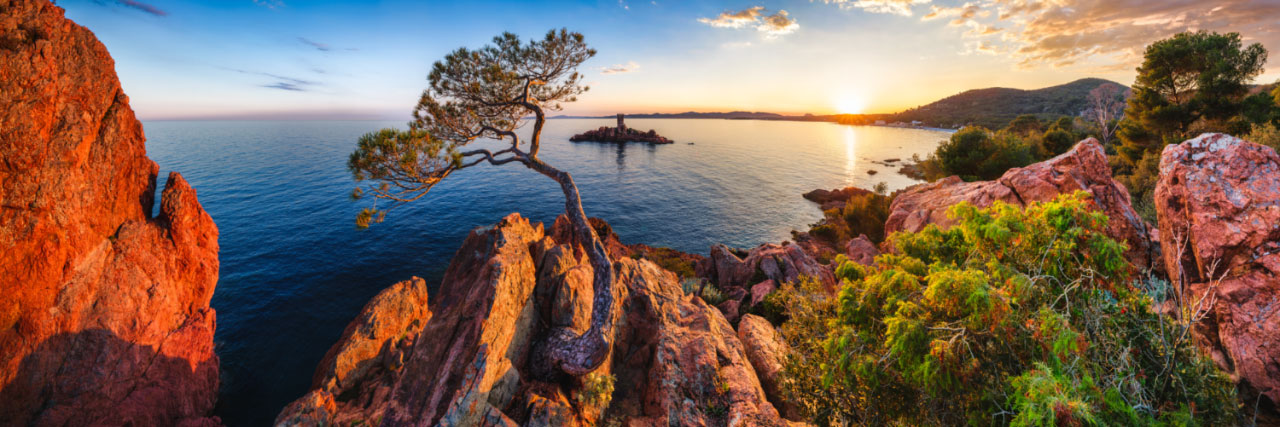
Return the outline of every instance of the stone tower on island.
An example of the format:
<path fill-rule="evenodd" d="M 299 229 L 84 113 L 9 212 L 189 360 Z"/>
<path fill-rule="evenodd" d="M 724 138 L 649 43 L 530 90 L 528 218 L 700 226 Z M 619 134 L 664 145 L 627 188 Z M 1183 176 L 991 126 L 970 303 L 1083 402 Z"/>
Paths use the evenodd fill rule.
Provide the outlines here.
<path fill-rule="evenodd" d="M 624 121 L 624 114 L 618 112 L 617 117 L 617 128 L 620 133 L 625 133 L 626 127 Z"/>

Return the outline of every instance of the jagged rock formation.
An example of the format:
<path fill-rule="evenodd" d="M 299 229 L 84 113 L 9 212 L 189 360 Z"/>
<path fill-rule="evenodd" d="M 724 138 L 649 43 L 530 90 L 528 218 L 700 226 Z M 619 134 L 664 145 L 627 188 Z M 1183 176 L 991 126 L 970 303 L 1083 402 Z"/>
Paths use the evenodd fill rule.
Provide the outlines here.
<path fill-rule="evenodd" d="M 1153 228 L 1139 217 L 1132 207 L 1128 190 L 1112 178 L 1105 150 L 1097 140 L 1090 138 L 1079 143 L 1071 150 L 1054 158 L 1022 168 L 1011 169 L 995 181 L 965 182 L 954 176 L 931 183 L 910 187 L 897 195 L 892 204 L 890 214 L 885 226 L 886 235 L 899 231 L 917 232 L 932 223 L 946 228 L 954 223 L 946 214 L 947 208 L 962 201 L 967 201 L 979 207 L 987 207 L 997 200 L 1023 207 L 1029 203 L 1049 201 L 1061 194 L 1082 190 L 1089 192 L 1098 208 L 1109 216 L 1108 234 L 1113 238 L 1127 242 L 1129 249 L 1125 256 L 1137 267 L 1161 271 L 1159 244 Z"/>
<path fill-rule="evenodd" d="M 874 192 L 855 187 L 845 187 L 847 188 L 830 190 L 818 189 L 802 194 L 804 198 L 820 205 L 823 211 L 834 209 L 843 209 L 847 201 L 855 195 L 873 194 Z"/>
<path fill-rule="evenodd" d="M 1199 344 L 1206 349 L 1219 366 L 1239 381 L 1249 393 L 1242 400 L 1253 402 L 1258 394 L 1263 395 L 1262 408 L 1273 416 L 1280 399 L 1280 228 L 1280 157 L 1271 148 L 1221 134 L 1205 134 L 1192 140 L 1166 147 L 1161 156 L 1160 177 L 1155 190 L 1156 207 L 1160 225 L 1160 237 L 1165 246 L 1164 261 L 1171 280 L 1182 293 L 1183 307 L 1193 310 L 1202 297 L 1207 295 L 1202 306 L 1209 313 L 1196 330 Z M 1208 305 L 1216 296 L 1216 304 Z"/>
<path fill-rule="evenodd" d="M 64 18 L 62 10 L 48 1 L 22 0 L 0 3 L 0 156 L 0 317 L 0 421 L 15 425 L 186 425 L 217 424 L 217 419 L 204 418 L 213 407 L 218 385 L 218 360 L 212 347 L 216 313 L 208 306 L 218 275 L 218 229 L 197 201 L 196 193 L 178 173 L 169 174 L 157 217 L 152 216 L 157 165 L 145 156 L 144 135 L 117 80 L 109 53 L 90 31 Z"/>
<path fill-rule="evenodd" d="M 603 404 L 582 398 L 584 385 L 576 378 L 539 379 L 530 348 L 552 327 L 586 328 L 592 299 L 591 268 L 579 246 L 547 235 L 543 228 L 513 213 L 495 226 L 474 230 L 455 256 L 436 295 L 431 300 L 429 319 L 420 327 L 393 334 L 402 325 L 413 325 L 397 308 L 385 312 L 377 302 L 401 291 L 383 291 L 348 328 L 338 347 L 344 346 L 354 331 L 385 329 L 366 326 L 370 319 L 395 319 L 387 333 L 360 336 L 372 343 L 385 336 L 382 346 L 360 344 L 364 348 L 380 348 L 380 352 L 361 352 L 363 360 L 350 359 L 348 366 L 367 366 L 359 381 L 329 381 L 323 364 L 314 390 L 289 406 L 277 418 L 278 425 L 320 425 L 360 421 L 376 425 L 585 425 L 617 419 L 635 425 L 780 425 L 785 423 L 765 394 L 736 332 L 719 312 L 695 296 L 684 294 L 675 275 L 648 261 L 615 256 L 615 327 L 611 357 L 597 373 L 616 377 L 608 411 L 602 413 Z"/>
<path fill-rule="evenodd" d="M 652 129 L 646 132 L 640 131 L 626 127 L 622 113 L 617 115 L 618 127 L 611 127 L 603 126 L 597 129 L 591 130 L 572 136 L 569 141 L 576 142 L 581 142 L 585 141 L 615 143 L 640 142 L 654 144 L 671 144 L 673 141 L 659 135 Z"/>

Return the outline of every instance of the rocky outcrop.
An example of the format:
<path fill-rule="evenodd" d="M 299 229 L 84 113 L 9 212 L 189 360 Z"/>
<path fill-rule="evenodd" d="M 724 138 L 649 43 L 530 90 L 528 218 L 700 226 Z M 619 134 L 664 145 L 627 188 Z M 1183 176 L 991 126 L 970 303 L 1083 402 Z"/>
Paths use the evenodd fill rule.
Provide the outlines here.
<path fill-rule="evenodd" d="M 799 246 L 784 242 L 784 244 L 763 244 L 745 253 L 737 252 L 721 244 L 713 245 L 703 269 L 709 278 L 722 290 L 729 290 L 733 288 L 747 288 L 769 278 L 776 283 L 788 283 L 796 281 L 803 276 L 815 278 L 828 287 L 833 287 L 835 282 L 834 276 L 829 266 L 821 264 Z"/>
<path fill-rule="evenodd" d="M 746 350 L 748 359 L 758 374 L 763 387 L 771 401 L 779 403 L 779 410 L 788 419 L 799 420 L 803 417 L 799 409 L 784 400 L 781 385 L 785 359 L 788 351 L 786 342 L 781 339 L 773 325 L 763 318 L 749 314 L 743 316 L 738 325 L 738 336 Z"/>
<path fill-rule="evenodd" d="M 569 141 L 576 142 L 581 142 L 585 141 L 596 142 L 616 143 L 639 142 L 653 144 L 671 144 L 673 141 L 657 134 L 655 130 L 650 130 L 646 132 L 626 127 L 624 123 L 623 114 L 618 114 L 618 127 L 611 127 L 603 126 L 597 129 L 591 130 L 572 136 Z"/>
<path fill-rule="evenodd" d="M 113 61 L 91 32 L 64 18 L 62 10 L 47 1 L 19 0 L 0 6 L 0 101 L 0 207 L 0 338 L 0 420 L 12 425 L 212 425 L 218 420 L 205 417 L 213 407 L 218 385 L 218 360 L 214 353 L 215 312 L 208 306 L 218 275 L 218 230 L 199 203 L 195 192 L 179 174 L 169 174 L 157 214 L 153 218 L 156 164 L 146 157 L 143 133 L 116 78 Z"/>
<path fill-rule="evenodd" d="M 850 198 L 856 195 L 873 194 L 873 192 L 855 187 L 845 187 L 847 188 L 830 190 L 818 189 L 802 194 L 804 198 L 820 205 L 822 210 L 825 211 L 832 209 L 842 209 Z"/>
<path fill-rule="evenodd" d="M 1097 208 L 1109 216 L 1108 234 L 1113 238 L 1126 242 L 1130 246 L 1126 256 L 1137 268 L 1164 269 L 1159 260 L 1159 246 L 1153 228 L 1142 220 L 1133 209 L 1128 191 L 1112 178 L 1105 151 L 1097 140 L 1090 138 L 1079 143 L 1071 150 L 1054 158 L 1022 168 L 1011 169 L 995 181 L 965 182 L 954 176 L 931 183 L 910 187 L 897 195 L 892 204 L 889 217 L 885 225 L 886 235 L 899 231 L 917 232 L 932 223 L 946 228 L 954 223 L 947 215 L 947 208 L 960 202 L 967 201 L 979 207 L 986 207 L 999 200 L 1017 206 L 1025 206 L 1033 202 L 1047 202 L 1059 195 L 1081 190 L 1090 193 Z"/>
<path fill-rule="evenodd" d="M 591 266 L 573 242 L 546 235 L 542 226 L 513 213 L 495 226 L 474 230 L 455 256 L 436 295 L 431 300 L 429 321 L 402 334 L 371 334 L 366 337 L 388 336 L 382 345 L 363 348 L 405 349 L 390 360 L 403 360 L 402 368 L 363 351 L 374 366 L 356 383 L 340 381 L 346 391 L 337 391 L 321 377 L 312 391 L 287 407 L 276 420 L 279 425 L 321 425 L 361 421 L 384 425 L 589 425 L 604 421 L 623 421 L 627 425 L 779 425 L 784 422 L 767 398 L 735 330 L 719 312 L 694 295 L 685 295 L 676 276 L 647 260 L 615 256 L 615 325 L 610 359 L 593 375 L 612 375 L 615 383 L 608 403 L 586 399 L 583 379 L 542 377 L 530 350 L 549 329 L 558 326 L 585 327 L 592 299 Z M 364 324 L 382 316 L 383 304 L 372 303 L 348 328 L 338 346 L 343 346 L 351 332 L 371 329 Z"/>
<path fill-rule="evenodd" d="M 1216 300 L 1205 318 L 1197 329 L 1198 341 L 1221 367 L 1240 381 L 1245 389 L 1264 396 L 1273 412 L 1280 400 L 1280 309 L 1280 157 L 1270 148 L 1221 134 L 1206 134 L 1183 143 L 1166 147 L 1161 157 L 1160 177 L 1154 193 L 1161 241 L 1165 243 L 1164 261 L 1171 280 L 1183 293 L 1184 308 L 1191 308 L 1207 294 L 1206 301 Z"/>

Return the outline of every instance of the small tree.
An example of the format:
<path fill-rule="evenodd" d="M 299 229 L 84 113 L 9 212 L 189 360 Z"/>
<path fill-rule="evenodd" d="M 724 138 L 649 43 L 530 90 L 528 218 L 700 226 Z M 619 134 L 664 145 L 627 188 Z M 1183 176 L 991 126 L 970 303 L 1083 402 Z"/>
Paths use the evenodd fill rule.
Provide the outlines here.
<path fill-rule="evenodd" d="M 562 103 L 576 101 L 576 96 L 588 90 L 575 68 L 596 53 L 585 44 L 583 36 L 563 29 L 548 32 L 544 39 L 522 44 L 517 36 L 507 32 L 493 39 L 493 44 L 473 51 L 462 47 L 435 63 L 429 75 L 429 85 L 422 95 L 407 130 L 385 129 L 362 136 L 347 164 L 356 181 L 370 183 L 352 193 L 356 199 L 367 193 L 391 206 L 365 208 L 357 217 L 357 226 L 363 228 L 382 220 L 389 209 L 421 198 L 435 185 L 455 172 L 485 163 L 493 165 L 520 164 L 558 182 L 565 196 L 565 212 L 594 269 L 592 315 L 589 329 L 580 335 L 568 328 L 557 328 L 535 350 L 538 360 L 544 360 L 554 369 L 577 377 L 593 371 L 606 359 L 610 350 L 613 268 L 603 245 L 582 209 L 579 192 L 570 174 L 547 164 L 538 157 L 546 112 L 560 110 Z M 510 143 L 500 150 L 465 149 L 469 143 L 484 138 Z M 516 132 L 531 115 L 533 127 L 526 142 Z"/>
<path fill-rule="evenodd" d="M 1123 115 L 1129 91 L 1123 89 L 1120 85 L 1112 83 L 1105 83 L 1090 91 L 1087 98 L 1088 108 L 1085 112 L 1085 118 L 1097 124 L 1099 131 L 1099 135 L 1105 144 L 1109 144 Z"/>

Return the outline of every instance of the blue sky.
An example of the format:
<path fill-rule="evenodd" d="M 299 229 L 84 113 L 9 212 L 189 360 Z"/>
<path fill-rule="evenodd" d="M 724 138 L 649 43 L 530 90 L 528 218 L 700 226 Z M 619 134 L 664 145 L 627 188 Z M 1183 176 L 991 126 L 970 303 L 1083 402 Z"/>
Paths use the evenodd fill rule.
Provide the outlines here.
<path fill-rule="evenodd" d="M 1271 0 L 1190 1 L 1084 0 L 984 0 L 968 2 L 940 0 L 711 1 L 566 1 L 548 2 L 470 1 L 465 2 L 241 0 L 187 2 L 155 0 L 60 0 L 69 18 L 93 30 L 114 56 L 122 83 L 142 119 L 203 118 L 406 118 L 424 86 L 430 64 L 458 46 L 479 47 L 504 30 L 533 38 L 560 26 L 583 33 L 599 54 L 581 67 L 593 89 L 564 110 L 566 114 L 607 114 L 618 112 L 754 110 L 786 113 L 889 112 L 921 104 L 967 89 L 994 86 L 1032 88 L 1063 83 L 1082 77 L 1103 77 L 1130 84 L 1144 44 L 1184 29 L 1238 30 L 1251 42 L 1261 42 L 1271 50 L 1280 49 L 1280 5 Z M 1280 75 L 1270 72 L 1258 80 L 1269 83 Z"/>

